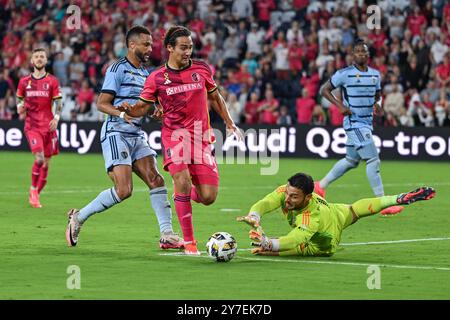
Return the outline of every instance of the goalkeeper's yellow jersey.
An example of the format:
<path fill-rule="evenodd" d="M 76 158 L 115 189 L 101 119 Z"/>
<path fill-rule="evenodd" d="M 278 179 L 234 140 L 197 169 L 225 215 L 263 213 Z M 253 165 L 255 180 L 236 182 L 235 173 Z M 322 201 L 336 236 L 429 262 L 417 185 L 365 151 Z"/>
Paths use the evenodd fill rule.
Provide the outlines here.
<path fill-rule="evenodd" d="M 331 204 L 317 194 L 313 193 L 308 206 L 300 210 L 286 210 L 285 199 L 286 184 L 279 187 L 252 206 L 249 212 L 255 212 L 262 216 L 279 208 L 281 209 L 286 219 L 293 229 L 288 235 L 279 238 L 280 244 L 280 255 L 323 255 L 328 256 L 333 254 L 336 250 L 341 238 L 342 230 L 351 223 L 352 216 L 348 205 L 344 204 Z"/>

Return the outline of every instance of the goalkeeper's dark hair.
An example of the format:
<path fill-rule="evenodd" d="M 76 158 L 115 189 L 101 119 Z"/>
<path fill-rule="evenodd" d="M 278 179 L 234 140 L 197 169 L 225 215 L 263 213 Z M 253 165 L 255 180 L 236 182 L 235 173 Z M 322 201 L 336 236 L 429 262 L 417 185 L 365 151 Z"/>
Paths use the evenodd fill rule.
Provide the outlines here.
<path fill-rule="evenodd" d="M 144 34 L 151 35 L 150 30 L 145 27 L 140 25 L 136 25 L 129 29 L 126 35 L 126 46 L 128 49 L 130 41 L 130 40 L 135 37 L 137 37 L 141 34 Z"/>
<path fill-rule="evenodd" d="M 314 190 L 314 183 L 313 179 L 310 175 L 303 173 L 297 173 L 288 179 L 288 181 L 291 186 L 299 189 L 302 190 L 305 195 L 311 194 Z"/>
<path fill-rule="evenodd" d="M 177 46 L 176 45 L 176 39 L 179 37 L 187 37 L 191 36 L 191 31 L 185 27 L 181 26 L 174 26 L 170 27 L 166 34 L 164 38 L 164 45 L 166 48 L 169 44 L 173 47 Z"/>
<path fill-rule="evenodd" d="M 368 49 L 368 45 L 367 44 L 363 39 L 359 38 L 355 40 L 353 44 L 353 50 L 358 46 L 363 46 L 365 45 Z"/>

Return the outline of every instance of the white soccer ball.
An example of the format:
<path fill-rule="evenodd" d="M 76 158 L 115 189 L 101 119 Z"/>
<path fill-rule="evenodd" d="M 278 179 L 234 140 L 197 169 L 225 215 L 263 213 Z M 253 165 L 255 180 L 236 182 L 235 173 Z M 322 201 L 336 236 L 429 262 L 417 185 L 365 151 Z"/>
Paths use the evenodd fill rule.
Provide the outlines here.
<path fill-rule="evenodd" d="M 209 256 L 213 258 L 218 262 L 227 262 L 231 260 L 235 255 L 237 251 L 237 245 L 236 241 L 233 236 L 226 232 L 217 232 L 210 236 L 206 245 L 207 252 Z"/>

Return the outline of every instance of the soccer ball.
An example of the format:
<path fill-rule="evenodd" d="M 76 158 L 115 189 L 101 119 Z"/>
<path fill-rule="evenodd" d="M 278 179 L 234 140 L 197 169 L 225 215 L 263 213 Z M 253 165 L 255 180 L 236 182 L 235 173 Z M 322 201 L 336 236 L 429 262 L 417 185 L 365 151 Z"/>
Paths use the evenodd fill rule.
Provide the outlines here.
<path fill-rule="evenodd" d="M 207 252 L 209 256 L 213 258 L 218 262 L 227 262 L 231 260 L 235 255 L 237 251 L 237 245 L 236 241 L 233 236 L 226 232 L 217 232 L 210 236 L 206 245 Z"/>

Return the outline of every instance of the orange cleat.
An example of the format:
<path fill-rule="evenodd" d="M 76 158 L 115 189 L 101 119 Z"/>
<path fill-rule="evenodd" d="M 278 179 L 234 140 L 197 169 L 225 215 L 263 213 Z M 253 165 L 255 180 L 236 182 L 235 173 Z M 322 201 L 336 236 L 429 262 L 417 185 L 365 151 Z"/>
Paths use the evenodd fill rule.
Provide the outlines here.
<path fill-rule="evenodd" d="M 392 206 L 382 210 L 380 213 L 382 215 L 386 216 L 391 215 L 395 215 L 403 211 L 404 207 L 400 206 Z"/>
<path fill-rule="evenodd" d="M 319 181 L 315 181 L 314 184 L 314 192 L 320 196 L 320 197 L 325 198 L 325 193 L 326 193 L 325 189 L 324 189 L 320 187 L 320 183 Z"/>
<path fill-rule="evenodd" d="M 29 202 L 32 207 L 37 208 L 41 208 L 42 206 L 40 203 L 38 190 L 36 189 L 30 188 L 29 193 Z"/>
<path fill-rule="evenodd" d="M 197 248 L 197 243 L 195 240 L 191 242 L 184 242 L 184 253 L 187 255 L 201 255 Z"/>

